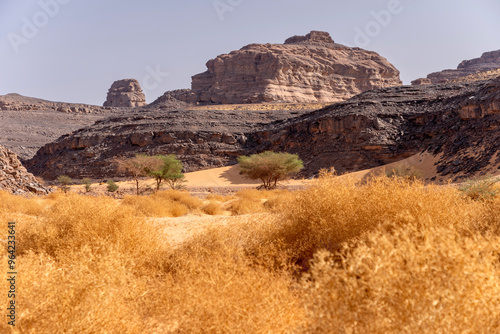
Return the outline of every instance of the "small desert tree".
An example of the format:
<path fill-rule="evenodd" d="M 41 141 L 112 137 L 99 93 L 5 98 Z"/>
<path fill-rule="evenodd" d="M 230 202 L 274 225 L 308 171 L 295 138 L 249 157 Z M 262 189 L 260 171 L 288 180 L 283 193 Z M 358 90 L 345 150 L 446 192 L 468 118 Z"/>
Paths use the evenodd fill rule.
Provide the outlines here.
<path fill-rule="evenodd" d="M 164 181 L 173 189 L 179 189 L 184 181 L 185 183 L 184 176 L 182 173 L 183 166 L 181 162 L 177 159 L 175 155 L 158 155 L 153 157 L 157 159 L 160 163 L 157 167 L 151 170 L 148 170 L 148 175 L 152 176 L 156 181 L 156 192 L 160 189 L 162 182 Z"/>
<path fill-rule="evenodd" d="M 90 192 L 92 189 L 91 184 L 92 186 L 92 183 L 90 179 L 89 178 L 86 178 L 82 179 L 82 185 L 84 186 L 86 193 Z"/>
<path fill-rule="evenodd" d="M 133 178 L 135 182 L 137 195 L 140 195 L 140 185 L 139 183 L 141 178 L 147 176 L 149 172 L 155 170 L 159 169 L 162 163 L 157 157 L 144 155 L 142 154 L 138 154 L 134 157 L 128 158 L 120 158 L 115 160 L 118 166 L 118 170 L 125 172 Z"/>
<path fill-rule="evenodd" d="M 278 182 L 289 178 L 289 177 L 303 169 L 303 162 L 300 160 L 298 155 L 287 153 L 277 153 L 270 151 L 266 151 L 259 154 L 254 154 L 250 156 L 241 156 L 237 158 L 241 169 L 241 174 L 246 176 L 251 179 L 258 179 L 262 180 L 264 189 L 272 189 L 276 187 Z"/>
<path fill-rule="evenodd" d="M 116 192 L 119 188 L 119 186 L 112 180 L 108 180 L 107 183 L 107 191 L 111 193 L 112 193 Z"/>
<path fill-rule="evenodd" d="M 71 178 L 70 177 L 65 175 L 62 175 L 57 178 L 57 180 L 61 186 L 61 190 L 65 193 L 66 193 L 70 190 L 70 186 L 73 182 Z"/>

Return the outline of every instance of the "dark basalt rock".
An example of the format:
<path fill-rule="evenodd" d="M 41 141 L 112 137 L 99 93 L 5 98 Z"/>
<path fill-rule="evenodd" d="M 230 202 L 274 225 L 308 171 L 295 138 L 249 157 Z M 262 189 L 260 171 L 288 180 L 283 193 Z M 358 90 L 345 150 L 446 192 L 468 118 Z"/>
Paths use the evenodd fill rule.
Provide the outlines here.
<path fill-rule="evenodd" d="M 437 167 L 441 174 L 474 173 L 486 166 L 496 155 L 500 138 L 500 78 L 488 81 L 456 84 L 394 87 L 366 92 L 348 100 L 319 110 L 303 113 L 284 111 L 222 111 L 184 110 L 164 111 L 150 107 L 141 113 L 110 118 L 65 136 L 39 150 L 35 157 L 28 162 L 27 168 L 37 175 L 52 179 L 64 174 L 74 177 L 109 177 L 118 175 L 112 162 L 115 156 L 131 156 L 137 153 L 162 154 L 175 154 L 184 162 L 186 172 L 234 164 L 238 155 L 270 150 L 297 153 L 305 162 L 305 175 L 312 175 L 320 169 L 333 167 L 340 172 L 366 169 L 397 161 L 423 151 L 442 156 Z"/>

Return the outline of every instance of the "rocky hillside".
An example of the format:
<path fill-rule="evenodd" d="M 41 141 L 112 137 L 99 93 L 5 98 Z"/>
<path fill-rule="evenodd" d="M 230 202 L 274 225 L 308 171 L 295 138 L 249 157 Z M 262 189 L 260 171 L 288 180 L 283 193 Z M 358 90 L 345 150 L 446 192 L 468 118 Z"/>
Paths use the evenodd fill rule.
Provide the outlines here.
<path fill-rule="evenodd" d="M 63 174 L 77 178 L 90 177 L 94 178 L 118 176 L 112 160 L 118 156 L 132 156 L 137 153 L 156 154 L 166 154 L 175 153 L 183 161 L 186 171 L 192 171 L 223 166 L 234 163 L 237 156 L 243 153 L 248 141 L 246 134 L 263 129 L 270 123 L 299 115 L 301 111 L 269 111 L 189 110 L 167 111 L 159 109 L 150 109 L 150 111 L 110 118 L 60 138 L 55 142 L 42 147 L 34 158 L 29 161 L 30 170 L 47 179 L 53 179 Z"/>
<path fill-rule="evenodd" d="M 207 62 L 207 71 L 192 77 L 192 90 L 179 90 L 166 93 L 160 100 L 174 98 L 185 102 L 207 104 L 226 104 L 284 102 L 303 103 L 333 102 L 342 101 L 367 90 L 400 85 L 399 71 L 384 58 L 374 52 L 356 48 L 351 48 L 334 42 L 328 33 L 313 31 L 305 36 L 295 36 L 286 40 L 284 44 L 252 44 L 226 54 L 221 55 Z"/>
<path fill-rule="evenodd" d="M 437 168 L 438 172 L 455 180 L 482 172 L 488 165 L 494 165 L 500 168 L 500 159 L 498 141 L 500 137 L 500 78 L 489 81 L 443 85 L 407 86 L 367 92 L 349 100 L 295 119 L 276 124 L 276 130 L 253 133 L 251 138 L 256 141 L 255 151 L 269 150 L 286 151 L 299 154 L 303 158 L 309 173 L 331 166 L 341 172 L 362 170 L 397 161 L 423 151 L 427 151 L 440 158 Z"/>
<path fill-rule="evenodd" d="M 113 108 L 107 108 L 100 106 L 49 101 L 15 94 L 8 94 L 0 97 L 0 144 L 16 153 L 20 159 L 25 160 L 33 157 L 37 150 L 44 145 L 55 140 L 62 135 L 92 124 L 96 121 L 106 117 L 115 113 L 121 113 L 124 111 Z"/>
<path fill-rule="evenodd" d="M 4 147 L 0 146 L 0 190 L 5 190 L 14 194 L 22 194 L 29 193 L 43 195 L 48 194 L 49 190 L 39 183 L 32 174 L 28 173 L 16 156 L 16 154 Z"/>
<path fill-rule="evenodd" d="M 500 68 L 500 50 L 495 50 L 497 51 L 485 52 L 480 58 L 476 58 L 471 60 L 465 60 L 460 63 L 456 69 L 449 69 L 429 74 L 426 78 L 422 78 L 412 81 L 412 85 L 437 84 L 445 83 L 458 80 L 465 77 L 487 71 L 498 69 Z"/>
<path fill-rule="evenodd" d="M 443 85 L 405 86 L 381 89 L 364 93 L 347 101 L 307 113 L 288 111 L 217 111 L 191 110 L 169 111 L 154 110 L 124 117 L 114 117 L 60 138 L 55 142 L 44 146 L 28 164 L 30 172 L 48 178 L 54 178 L 62 174 L 78 177 L 109 177 L 117 175 L 113 162 L 114 156 L 132 156 L 137 153 L 164 154 L 176 154 L 184 162 L 187 172 L 236 163 L 236 156 L 270 149 L 298 153 L 305 162 L 305 175 L 312 175 L 322 168 L 335 167 L 339 172 L 365 169 L 396 161 L 425 150 L 441 157 L 438 168 L 443 175 L 462 176 L 480 171 L 486 163 L 500 163 L 496 157 L 500 135 L 500 78 L 495 80 Z"/>
<path fill-rule="evenodd" d="M 78 129 L 91 125 L 98 120 L 115 115 L 127 114 L 135 110 L 141 110 L 140 107 L 132 108 L 118 107 L 107 107 L 91 105 L 49 101 L 15 94 L 8 94 L 0 97 L 0 144 L 15 152 L 23 161 L 33 157 L 38 149 L 44 145 L 55 140 L 61 136 L 72 132 Z M 164 110 L 170 110 L 180 108 L 185 108 L 188 104 L 176 101 L 165 101 L 156 107 Z"/>
<path fill-rule="evenodd" d="M 12 93 L 6 95 L 0 96 L 0 111 L 29 111 L 46 110 L 55 111 L 63 113 L 84 114 L 97 114 L 108 113 L 113 109 L 99 106 L 84 104 L 57 102 L 49 101 L 41 99 L 19 95 L 19 94 Z"/>
<path fill-rule="evenodd" d="M 107 95 L 107 99 L 104 103 L 104 107 L 123 107 L 127 108 L 134 107 L 138 107 L 146 105 L 146 101 L 145 96 L 142 90 L 138 81 L 134 79 L 122 79 L 114 82 L 110 88 Z"/>

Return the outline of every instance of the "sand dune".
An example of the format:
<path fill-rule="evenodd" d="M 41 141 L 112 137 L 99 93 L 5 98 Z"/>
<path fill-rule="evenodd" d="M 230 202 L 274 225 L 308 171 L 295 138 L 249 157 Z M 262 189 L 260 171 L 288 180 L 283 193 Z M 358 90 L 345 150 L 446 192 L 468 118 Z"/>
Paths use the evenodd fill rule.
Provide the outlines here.
<path fill-rule="evenodd" d="M 258 180 L 251 180 L 240 175 L 240 169 L 238 165 L 223 167 L 188 173 L 185 174 L 188 187 L 229 187 L 233 186 L 242 187 L 255 187 L 263 183 Z M 284 185 L 301 185 L 306 181 L 302 180 L 288 180 L 281 183 Z"/>

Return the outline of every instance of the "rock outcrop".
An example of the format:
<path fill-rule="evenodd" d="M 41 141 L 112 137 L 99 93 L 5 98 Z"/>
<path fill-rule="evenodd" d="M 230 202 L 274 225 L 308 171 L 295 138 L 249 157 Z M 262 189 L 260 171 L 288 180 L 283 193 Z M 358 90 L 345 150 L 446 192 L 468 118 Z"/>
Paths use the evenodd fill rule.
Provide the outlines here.
<path fill-rule="evenodd" d="M 48 194 L 50 190 L 46 188 L 38 182 L 32 174 L 28 173 L 26 169 L 22 165 L 15 153 L 1 146 L 0 147 L 0 190 L 5 190 L 14 194 L 20 194 L 31 193 L 39 195 L 43 195 Z"/>
<path fill-rule="evenodd" d="M 122 79 L 114 82 L 110 88 L 107 95 L 107 99 L 103 106 L 108 107 L 138 107 L 146 105 L 146 101 L 145 96 L 142 90 L 138 81 L 134 79 Z"/>
<path fill-rule="evenodd" d="M 171 92 L 170 96 L 182 101 L 193 103 L 208 104 L 212 103 L 223 104 L 285 102 L 298 103 L 336 102 L 345 100 L 364 91 L 386 87 L 402 85 L 398 70 L 384 58 L 372 51 L 349 47 L 335 43 L 328 33 L 313 31 L 305 36 L 295 36 L 287 39 L 284 44 L 251 44 L 236 51 L 221 55 L 207 62 L 207 71 L 192 77 L 192 86 L 190 92 L 186 90 Z"/>
<path fill-rule="evenodd" d="M 35 157 L 28 162 L 30 170 L 47 179 L 54 179 L 63 174 L 76 178 L 93 177 L 124 176 L 117 171 L 113 161 L 115 157 L 132 156 L 138 153 L 151 154 L 175 154 L 182 160 L 186 172 L 230 165 L 236 161 L 236 157 L 244 153 L 248 140 L 246 134 L 264 129 L 266 125 L 276 121 L 295 117 L 303 112 L 297 111 L 266 111 L 194 110 L 165 111 L 160 109 L 152 109 L 148 112 L 142 111 L 135 114 L 118 116 L 97 122 L 92 126 L 80 130 L 75 133 L 63 136 L 56 141 L 41 148 Z M 67 163 L 67 157 L 71 162 Z M 59 154 L 61 159 L 56 158 Z"/>
<path fill-rule="evenodd" d="M 476 58 L 471 60 L 465 60 L 460 63 L 456 69 L 449 69 L 429 74 L 426 78 L 422 78 L 412 81 L 412 85 L 419 85 L 431 83 L 432 84 L 440 84 L 459 80 L 460 78 L 464 78 L 471 75 L 500 68 L 500 50 L 495 50 L 497 51 L 485 52 L 480 58 Z"/>
<path fill-rule="evenodd" d="M 500 155 L 498 143 L 500 139 L 500 78 L 494 80 L 442 85 L 408 86 L 393 87 L 363 93 L 349 100 L 307 113 L 280 111 L 266 112 L 195 110 L 163 111 L 152 110 L 134 115 L 112 118 L 63 137 L 39 150 L 36 156 L 28 162 L 28 169 L 37 175 L 52 179 L 64 173 L 73 177 L 111 177 L 117 175 L 113 161 L 114 156 L 132 156 L 137 153 L 160 154 L 176 154 L 185 165 L 186 172 L 234 164 L 237 156 L 269 150 L 297 153 L 305 161 L 304 175 L 309 176 L 321 169 L 333 167 L 340 172 L 360 170 L 375 167 L 400 160 L 422 151 L 428 151 L 435 155 L 442 155 L 437 167 L 442 175 L 460 177 L 476 173 L 489 163 L 496 163 L 500 166 Z M 461 163 L 453 164 L 458 159 Z"/>

